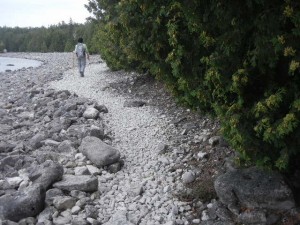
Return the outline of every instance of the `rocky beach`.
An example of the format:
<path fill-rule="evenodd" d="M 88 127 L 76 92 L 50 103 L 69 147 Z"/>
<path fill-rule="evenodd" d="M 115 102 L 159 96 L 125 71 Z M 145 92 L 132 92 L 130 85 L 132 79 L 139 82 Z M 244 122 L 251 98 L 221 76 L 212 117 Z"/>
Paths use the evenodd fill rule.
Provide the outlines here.
<path fill-rule="evenodd" d="M 286 224 L 297 224 L 300 220 L 300 216 L 291 190 L 279 174 L 262 172 L 252 168 L 239 172 L 232 161 L 234 154 L 219 134 L 219 125 L 217 121 L 178 105 L 162 84 L 146 74 L 139 74 L 120 71 L 111 71 L 98 55 L 92 56 L 86 69 L 85 77 L 80 77 L 76 67 L 76 62 L 72 53 L 6 53 L 5 57 L 26 58 L 41 61 L 41 66 L 0 73 L 0 224 L 79 225 L 89 224 L 122 225 L 129 225 L 224 224 L 285 224 L 281 221 L 289 221 Z"/>

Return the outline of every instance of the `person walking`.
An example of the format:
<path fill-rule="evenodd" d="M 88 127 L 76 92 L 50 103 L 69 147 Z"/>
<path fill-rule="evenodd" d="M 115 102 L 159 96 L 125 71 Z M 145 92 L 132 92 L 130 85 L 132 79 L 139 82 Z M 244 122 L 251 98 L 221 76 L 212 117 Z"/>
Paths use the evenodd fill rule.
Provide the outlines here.
<path fill-rule="evenodd" d="M 78 41 L 77 45 L 75 47 L 75 52 L 78 62 L 78 66 L 79 72 L 81 77 L 84 77 L 84 73 L 86 65 L 86 59 L 90 60 L 89 59 L 89 55 L 88 50 L 86 44 L 83 43 L 83 38 L 79 38 Z"/>

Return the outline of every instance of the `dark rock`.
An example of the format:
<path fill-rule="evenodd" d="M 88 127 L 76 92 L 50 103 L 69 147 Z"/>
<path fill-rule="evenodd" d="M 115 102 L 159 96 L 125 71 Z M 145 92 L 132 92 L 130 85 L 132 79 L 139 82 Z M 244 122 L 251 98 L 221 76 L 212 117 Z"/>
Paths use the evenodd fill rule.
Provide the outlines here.
<path fill-rule="evenodd" d="M 86 205 L 85 208 L 86 216 L 94 219 L 97 219 L 98 215 L 98 209 L 91 205 Z"/>
<path fill-rule="evenodd" d="M 24 218 L 30 217 L 34 217 L 40 213 L 43 209 L 44 205 L 45 193 L 42 187 L 38 185 L 33 185 L 28 187 L 23 191 L 18 191 L 13 194 L 9 195 L 5 195 L 0 197 L 0 220 L 10 220 L 16 222 Z"/>
<path fill-rule="evenodd" d="M 67 103 L 66 104 L 64 107 L 66 111 L 77 110 L 77 104 L 75 103 L 69 103 L 71 102 Z"/>
<path fill-rule="evenodd" d="M 108 113 L 108 110 L 106 106 L 104 105 L 99 105 L 97 102 L 94 106 L 95 110 L 96 109 L 101 113 Z"/>
<path fill-rule="evenodd" d="M 185 117 L 180 117 L 182 118 L 178 118 L 171 121 L 171 124 L 174 124 L 175 126 L 180 125 L 178 124 L 184 121 L 188 119 Z"/>
<path fill-rule="evenodd" d="M 124 164 L 124 162 L 125 161 L 121 160 L 119 162 L 109 165 L 107 169 L 110 173 L 118 173 L 116 172 L 120 171 Z"/>
<path fill-rule="evenodd" d="M 58 94 L 56 96 L 57 98 L 66 99 L 71 95 L 70 91 L 66 90 L 61 90 L 63 91 L 59 91 L 55 94 Z"/>
<path fill-rule="evenodd" d="M 92 125 L 90 129 L 90 136 L 96 137 L 102 140 L 104 139 L 104 129 L 96 126 Z"/>
<path fill-rule="evenodd" d="M 30 146 L 34 149 L 40 148 L 42 145 L 42 140 L 43 142 L 46 138 L 45 134 L 43 133 L 38 133 L 32 137 L 29 141 Z"/>
<path fill-rule="evenodd" d="M 242 207 L 251 208 L 267 209 L 284 210 L 288 210 L 294 207 L 295 203 L 293 197 L 292 192 L 288 186 L 286 185 L 282 176 L 274 172 L 265 172 L 261 170 L 254 168 L 250 168 L 248 169 L 238 170 L 234 171 L 230 171 L 218 177 L 214 183 L 215 189 L 220 200 L 224 205 L 233 205 L 237 203 Z"/>
<path fill-rule="evenodd" d="M 123 106 L 126 107 L 141 107 L 147 104 L 145 101 L 133 100 L 127 100 L 125 101 Z"/>
<path fill-rule="evenodd" d="M 79 148 L 80 152 L 81 152 L 91 161 L 97 166 L 100 167 L 107 166 L 115 163 L 119 161 L 120 159 L 120 152 L 116 149 L 111 146 L 108 145 L 99 139 L 99 138 L 87 136 L 83 139 L 81 144 Z"/>
<path fill-rule="evenodd" d="M 158 145 L 157 150 L 159 154 L 165 154 L 167 151 L 169 147 L 168 145 L 162 143 Z"/>
<path fill-rule="evenodd" d="M 209 139 L 209 144 L 213 146 L 213 147 L 219 145 L 217 146 L 224 147 L 228 147 L 228 145 L 224 139 L 223 137 L 219 136 L 214 136 Z"/>
<path fill-rule="evenodd" d="M 267 219 L 266 224 L 269 225 L 278 224 L 278 223 L 280 219 L 280 215 L 278 214 L 271 214 L 267 216 Z M 298 222 L 300 222 L 300 217 L 299 220 Z"/>
<path fill-rule="evenodd" d="M 86 109 L 84 105 L 79 105 L 76 112 L 76 116 L 78 117 L 82 117 L 84 112 L 85 112 L 85 108 Z"/>

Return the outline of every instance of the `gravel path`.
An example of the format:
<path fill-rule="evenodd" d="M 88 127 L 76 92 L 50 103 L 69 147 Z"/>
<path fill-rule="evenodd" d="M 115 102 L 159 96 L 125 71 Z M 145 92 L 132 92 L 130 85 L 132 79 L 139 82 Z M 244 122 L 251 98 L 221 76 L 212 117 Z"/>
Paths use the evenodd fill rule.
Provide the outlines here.
<path fill-rule="evenodd" d="M 116 174 L 107 174 L 107 176 L 100 179 L 101 183 L 100 187 L 105 194 L 100 197 L 99 204 L 101 212 L 104 221 L 116 212 L 129 212 L 128 216 L 130 220 L 142 224 L 163 224 L 161 222 L 174 221 L 179 209 L 182 212 L 191 210 L 191 207 L 186 203 L 178 201 L 173 194 L 173 190 L 179 190 L 182 186 L 180 181 L 176 181 L 181 170 L 170 172 L 171 168 L 175 166 L 174 160 L 165 156 L 160 155 L 159 152 L 163 146 L 168 144 L 166 132 L 170 134 L 170 129 L 169 122 L 166 117 L 159 114 L 153 107 L 149 106 L 139 107 L 123 107 L 124 103 L 127 99 L 116 94 L 113 90 L 109 88 L 109 84 L 117 82 L 120 77 L 110 72 L 104 63 L 99 64 L 92 64 L 87 67 L 86 76 L 83 78 L 78 75 L 76 69 L 71 69 L 64 73 L 62 80 L 51 82 L 50 87 L 61 90 L 68 90 L 82 96 L 96 100 L 99 104 L 103 104 L 107 106 L 109 113 L 104 115 L 104 119 L 109 128 L 114 138 L 112 145 L 120 150 L 122 157 L 125 163 L 123 169 Z M 137 193 L 143 192 L 142 197 Z"/>

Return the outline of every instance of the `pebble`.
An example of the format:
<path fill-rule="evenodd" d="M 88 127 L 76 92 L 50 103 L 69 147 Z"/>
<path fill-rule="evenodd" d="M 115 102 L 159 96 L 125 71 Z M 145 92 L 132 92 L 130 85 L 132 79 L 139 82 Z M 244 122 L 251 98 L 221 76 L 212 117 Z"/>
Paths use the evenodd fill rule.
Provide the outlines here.
<path fill-rule="evenodd" d="M 193 182 L 196 178 L 195 173 L 192 171 L 188 171 L 186 172 L 182 175 L 182 179 L 183 183 L 187 184 Z"/>

